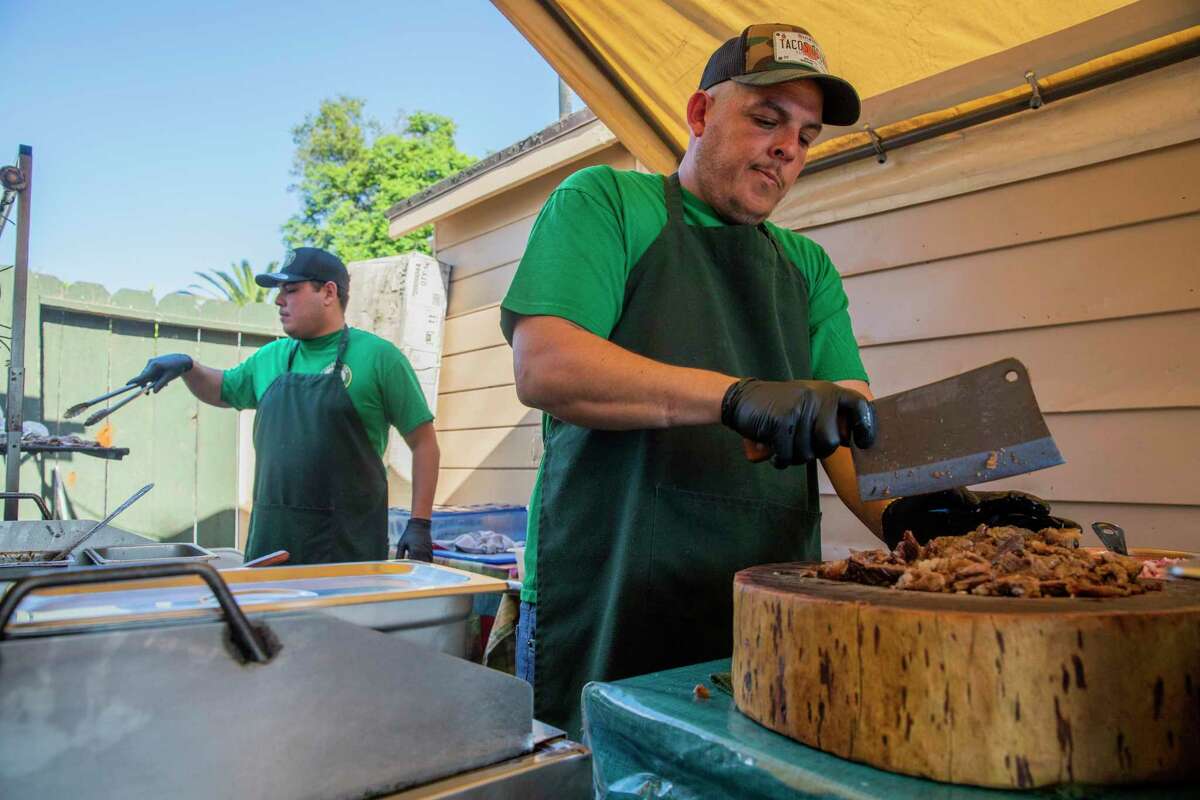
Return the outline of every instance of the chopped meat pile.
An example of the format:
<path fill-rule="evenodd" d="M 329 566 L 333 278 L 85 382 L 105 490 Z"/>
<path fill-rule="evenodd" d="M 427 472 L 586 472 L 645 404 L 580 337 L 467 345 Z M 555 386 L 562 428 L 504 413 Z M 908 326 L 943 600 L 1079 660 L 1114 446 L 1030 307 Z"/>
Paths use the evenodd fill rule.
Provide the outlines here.
<path fill-rule="evenodd" d="M 1045 529 L 1037 533 L 1020 528 L 982 526 L 967 535 L 939 537 L 921 546 L 909 531 L 893 551 L 881 550 L 855 552 L 847 559 L 823 564 L 814 572 L 818 577 L 914 591 L 968 593 L 978 595 L 1026 597 L 1122 597 L 1162 588 L 1159 582 L 1140 578 L 1141 561 L 1106 551 L 1095 553 L 1078 549 L 1081 532 L 1076 529 Z"/>

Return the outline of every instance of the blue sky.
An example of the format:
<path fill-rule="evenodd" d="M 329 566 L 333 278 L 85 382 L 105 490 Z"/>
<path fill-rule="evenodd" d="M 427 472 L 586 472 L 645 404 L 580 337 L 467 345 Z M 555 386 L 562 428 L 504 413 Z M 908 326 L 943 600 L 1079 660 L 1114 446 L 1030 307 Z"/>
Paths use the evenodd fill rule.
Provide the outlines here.
<path fill-rule="evenodd" d="M 292 153 L 290 129 L 328 97 L 344 94 L 366 98 L 368 114 L 388 124 L 403 111 L 428 110 L 450 115 L 458 124 L 460 148 L 476 157 L 506 147 L 557 118 L 557 76 L 488 0 L 305 1 L 203 2 L 129 0 L 113 3 L 0 0 L 6 69 L 0 75 L 0 163 L 13 163 L 19 143 L 35 148 L 31 268 L 71 281 L 91 280 L 110 288 L 152 288 L 160 295 L 192 284 L 195 273 L 246 258 L 257 267 L 282 255 L 280 226 L 299 204 L 288 191 Z M 0 263 L 12 263 L 16 228 L 10 226 L 0 238 Z"/>

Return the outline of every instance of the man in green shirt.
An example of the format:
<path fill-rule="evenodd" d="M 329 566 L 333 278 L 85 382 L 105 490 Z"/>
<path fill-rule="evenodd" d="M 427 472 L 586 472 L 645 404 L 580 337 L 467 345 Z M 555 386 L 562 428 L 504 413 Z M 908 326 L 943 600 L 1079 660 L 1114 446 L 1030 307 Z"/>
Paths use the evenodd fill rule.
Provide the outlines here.
<path fill-rule="evenodd" d="M 852 125 L 860 115 L 858 95 L 846 81 L 828 74 L 819 45 L 800 27 L 772 24 L 751 26 L 714 52 L 686 109 L 690 142 L 676 175 L 662 176 L 592 166 L 567 178 L 546 200 L 502 308 L 501 329 L 513 347 L 517 393 L 524 403 L 542 410 L 545 450 L 530 504 L 517 671 L 534 685 L 537 718 L 577 733 L 582 685 L 728 656 L 731 652 L 732 573 L 754 563 L 820 560 L 817 459 L 846 507 L 891 547 L 910 529 L 919 539 L 966 532 L 979 524 L 1015 524 L 1032 528 L 1074 526 L 1050 515 L 1046 502 L 1018 493 L 949 492 L 863 504 L 848 446 L 870 447 L 875 434 L 871 395 L 852 329 L 842 282 L 826 253 L 811 240 L 765 220 L 791 189 L 823 124 Z M 748 462 L 738 441 L 755 461 L 772 455 L 777 470 Z"/>
<path fill-rule="evenodd" d="M 820 560 L 817 459 L 840 498 L 863 523 L 892 547 L 908 529 L 920 538 L 966 532 L 981 523 L 1064 527 L 1074 523 L 1049 516 L 1049 505 L 1027 494 L 956 491 L 863 504 L 847 446 L 870 447 L 875 437 L 871 394 L 853 333 L 841 279 L 823 249 L 804 237 L 765 221 L 793 185 L 823 124 L 852 125 L 859 117 L 860 101 L 850 83 L 828 74 L 820 48 L 805 30 L 788 24 L 752 25 L 714 52 L 686 109 L 690 143 L 676 175 L 664 176 L 594 167 L 572 174 L 549 196 L 501 309 L 501 328 L 513 348 L 517 392 L 523 403 L 543 410 L 544 454 L 530 504 L 518 650 L 518 673 L 533 684 L 537 718 L 579 734 L 580 690 L 588 680 L 610 680 L 730 655 L 733 572 L 759 563 Z M 778 470 L 751 463 L 771 456 Z"/>
<path fill-rule="evenodd" d="M 543 410 L 545 451 L 530 507 L 519 670 L 533 683 L 537 718 L 577 733 L 582 685 L 730 655 L 733 572 L 755 563 L 820 559 L 817 459 L 850 509 L 874 530 L 880 530 L 879 507 L 860 503 L 847 445 L 870 446 L 875 432 L 867 378 L 857 350 L 840 276 L 818 244 L 764 221 L 794 183 L 823 124 L 851 125 L 859 115 L 859 99 L 850 84 L 827 73 L 818 46 L 804 30 L 790 25 L 754 25 L 715 52 L 686 110 L 691 142 L 675 176 L 660 176 L 595 167 L 573 174 L 547 199 L 502 307 L 501 328 L 513 346 L 517 392 L 524 403 Z M 772 456 L 777 469 L 749 462 Z"/>
<path fill-rule="evenodd" d="M 269 343 L 237 366 L 224 371 L 202 365 L 183 353 L 151 358 L 142 374 L 130 382 L 152 383 L 156 392 L 179 375 L 198 399 L 215 406 L 256 410 L 254 437 L 256 452 L 254 499 L 246 556 L 248 560 L 281 549 L 289 551 L 289 563 L 321 563 L 385 559 L 387 555 L 387 480 L 382 459 L 391 425 L 403 435 L 413 454 L 412 515 L 398 545 L 397 556 L 432 561 L 431 516 L 440 455 L 431 415 L 410 363 L 394 345 L 373 334 L 346 326 L 344 314 L 349 296 L 349 274 L 335 255 L 316 248 L 299 248 L 289 254 L 280 272 L 255 276 L 259 286 L 279 288 L 275 301 L 286 338 Z"/>

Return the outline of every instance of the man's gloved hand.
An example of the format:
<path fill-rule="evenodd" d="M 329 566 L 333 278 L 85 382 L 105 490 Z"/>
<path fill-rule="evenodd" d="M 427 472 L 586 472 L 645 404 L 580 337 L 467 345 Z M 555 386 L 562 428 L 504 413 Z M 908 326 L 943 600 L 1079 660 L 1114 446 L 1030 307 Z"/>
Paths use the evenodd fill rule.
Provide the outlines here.
<path fill-rule="evenodd" d="M 906 530 L 911 530 L 919 543 L 924 544 L 938 536 L 966 534 L 983 524 L 990 526 L 1014 526 L 1036 531 L 1046 528 L 1080 528 L 1076 522 L 1051 515 L 1050 504 L 1034 495 L 1016 491 L 975 492 L 962 487 L 933 493 L 899 498 L 885 508 L 882 515 L 884 539 L 889 548 L 895 548 Z"/>
<path fill-rule="evenodd" d="M 830 455 L 840 446 L 856 445 L 861 448 L 871 447 L 875 437 L 875 420 L 873 407 L 867 399 L 858 393 L 826 381 L 767 381 L 745 378 L 729 387 L 722 402 L 722 422 L 749 440 L 766 444 L 774 451 L 774 465 L 778 468 L 805 463 Z"/>
<path fill-rule="evenodd" d="M 149 360 L 143 370 L 139 375 L 127 382 L 127 385 L 134 384 L 152 384 L 152 389 L 154 393 L 161 391 L 168 383 L 193 368 L 193 360 L 188 355 L 175 353 L 156 357 Z"/>
<path fill-rule="evenodd" d="M 431 536 L 431 519 L 410 518 L 402 535 L 397 543 L 396 558 L 401 559 L 406 558 L 421 561 L 432 562 L 433 543 Z"/>

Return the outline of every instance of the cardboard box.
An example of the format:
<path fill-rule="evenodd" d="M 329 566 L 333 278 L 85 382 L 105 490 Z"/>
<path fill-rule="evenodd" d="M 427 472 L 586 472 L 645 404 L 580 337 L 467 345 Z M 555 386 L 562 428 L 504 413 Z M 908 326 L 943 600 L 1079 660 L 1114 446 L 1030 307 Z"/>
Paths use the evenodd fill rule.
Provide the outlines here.
<path fill-rule="evenodd" d="M 346 315 L 348 324 L 371 332 L 395 344 L 411 363 L 431 411 L 437 414 L 437 397 L 450 271 L 450 267 L 421 252 L 354 262 L 347 265 L 351 278 L 350 301 Z M 411 484 L 411 452 L 401 437 L 393 429 L 384 459 L 386 466 L 404 482 Z"/>

